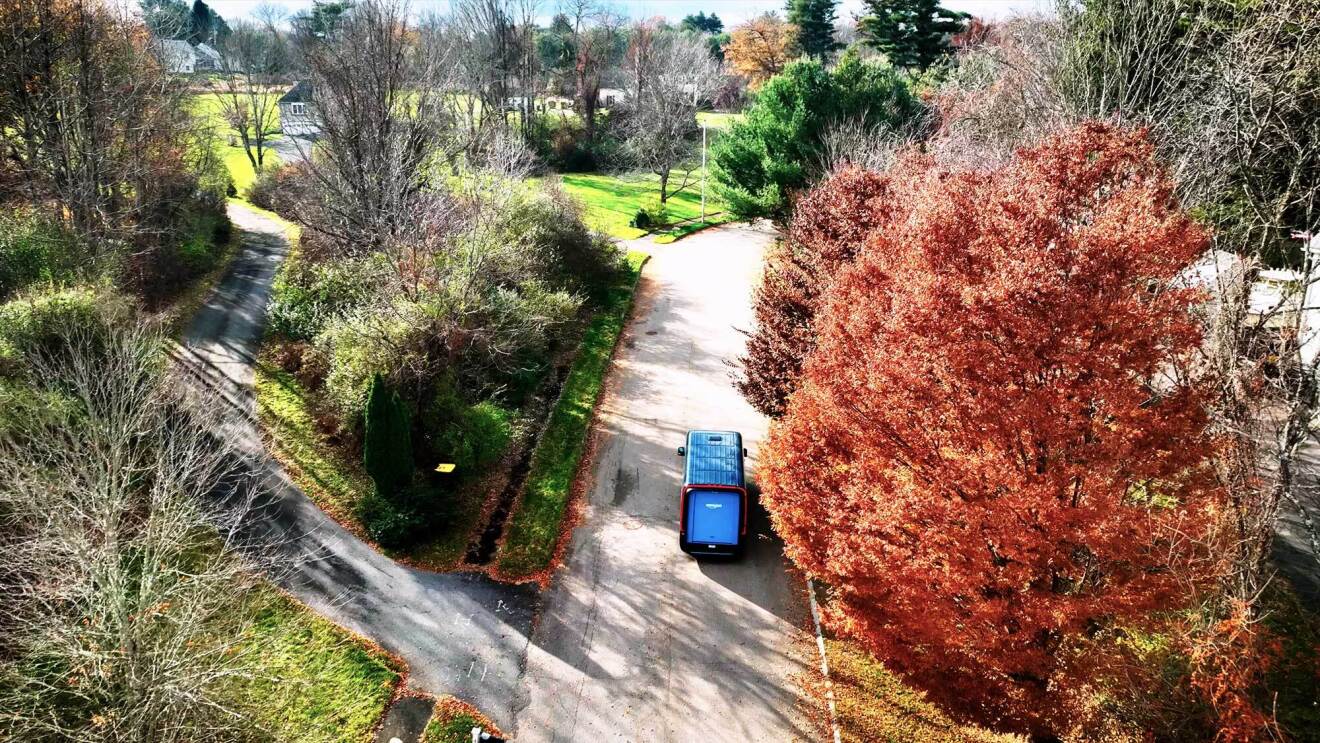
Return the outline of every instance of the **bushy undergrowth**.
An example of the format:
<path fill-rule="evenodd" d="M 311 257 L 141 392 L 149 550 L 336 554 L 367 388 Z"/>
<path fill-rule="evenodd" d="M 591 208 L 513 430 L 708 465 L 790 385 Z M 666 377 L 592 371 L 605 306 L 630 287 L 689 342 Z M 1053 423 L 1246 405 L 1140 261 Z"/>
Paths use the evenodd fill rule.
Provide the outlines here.
<path fill-rule="evenodd" d="M 374 378 L 381 377 L 398 393 L 409 414 L 416 474 L 410 486 L 392 494 L 375 493 L 356 504 L 355 513 L 374 540 L 401 548 L 444 526 L 454 489 L 499 461 L 512 436 L 518 409 L 540 385 L 553 360 L 575 340 L 577 321 L 584 309 L 604 297 L 621 267 L 618 248 L 586 227 L 576 206 L 557 189 L 534 189 L 482 172 L 465 176 L 446 197 L 455 215 L 450 223 L 403 245 L 342 255 L 317 244 L 303 244 L 275 281 L 269 312 L 271 333 L 287 352 L 275 354 L 332 416 L 338 439 L 352 455 L 362 437 L 368 391 Z M 452 476 L 432 472 L 439 462 L 457 465 Z"/>

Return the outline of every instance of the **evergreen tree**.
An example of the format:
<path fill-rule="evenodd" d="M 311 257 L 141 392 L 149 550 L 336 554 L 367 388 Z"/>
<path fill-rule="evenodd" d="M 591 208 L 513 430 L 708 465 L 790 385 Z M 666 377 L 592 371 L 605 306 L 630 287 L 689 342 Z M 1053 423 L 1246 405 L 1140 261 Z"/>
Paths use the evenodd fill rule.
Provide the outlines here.
<path fill-rule="evenodd" d="M 378 373 L 373 377 L 368 393 L 365 421 L 365 433 L 363 451 L 365 469 L 374 481 L 378 494 L 387 499 L 394 499 L 404 491 L 411 481 L 414 468 L 408 410 L 398 395 Z"/>
<path fill-rule="evenodd" d="M 924 70 L 949 52 L 951 36 L 962 31 L 971 15 L 942 8 L 937 0 L 864 0 L 869 13 L 859 21 L 859 31 L 870 46 L 886 54 L 893 65 Z"/>
<path fill-rule="evenodd" d="M 191 32 L 191 17 L 189 9 L 184 0 L 140 0 L 140 5 L 145 23 L 153 36 L 160 39 L 187 39 Z"/>
<path fill-rule="evenodd" d="M 722 21 L 715 12 L 708 15 L 702 11 L 695 14 L 690 14 L 683 19 L 680 25 L 680 29 L 711 34 L 719 34 L 725 29 Z"/>
<path fill-rule="evenodd" d="M 797 43 L 803 54 L 825 61 L 831 52 L 842 47 L 834 38 L 834 26 L 837 15 L 838 0 L 789 0 L 787 7 L 787 20 L 798 28 Z"/>
<path fill-rule="evenodd" d="M 195 0 L 192 6 L 190 17 L 190 31 L 188 40 L 194 43 L 204 43 L 213 45 L 228 35 L 230 30 L 225 20 L 202 0 Z"/>

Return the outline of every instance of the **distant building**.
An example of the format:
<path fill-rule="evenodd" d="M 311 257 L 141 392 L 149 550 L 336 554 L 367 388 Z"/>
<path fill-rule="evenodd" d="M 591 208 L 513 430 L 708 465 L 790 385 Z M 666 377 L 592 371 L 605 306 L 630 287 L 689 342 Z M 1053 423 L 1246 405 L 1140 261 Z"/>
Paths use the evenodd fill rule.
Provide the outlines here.
<path fill-rule="evenodd" d="M 157 41 L 158 57 L 168 73 L 185 75 L 197 72 L 209 72 L 218 71 L 223 68 L 222 56 L 216 49 L 206 44 L 194 45 L 185 40 L 163 39 Z"/>
<path fill-rule="evenodd" d="M 280 114 L 281 130 L 285 135 L 303 137 L 316 137 L 321 132 L 313 98 L 313 85 L 305 80 L 297 83 L 278 100 Z"/>
<path fill-rule="evenodd" d="M 189 42 L 181 40 L 166 39 L 158 41 L 158 52 L 161 63 L 170 74 L 192 74 L 196 69 L 196 62 L 197 56 L 194 48 Z"/>
<path fill-rule="evenodd" d="M 195 69 L 198 71 L 219 71 L 223 67 L 221 54 L 215 49 L 208 44 L 202 43 L 193 48 L 195 56 Z"/>
<path fill-rule="evenodd" d="M 628 94 L 626 90 L 615 88 L 604 87 L 599 89 L 597 96 L 598 104 L 603 107 L 609 108 L 624 101 L 628 98 Z"/>

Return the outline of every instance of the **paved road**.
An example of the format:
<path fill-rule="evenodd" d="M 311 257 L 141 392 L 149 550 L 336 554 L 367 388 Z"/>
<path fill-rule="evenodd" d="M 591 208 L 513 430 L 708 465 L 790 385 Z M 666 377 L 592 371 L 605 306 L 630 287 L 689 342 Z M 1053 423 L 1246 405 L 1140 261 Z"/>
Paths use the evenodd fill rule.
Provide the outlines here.
<path fill-rule="evenodd" d="M 1281 573 L 1288 577 L 1304 603 L 1314 611 L 1320 611 L 1320 557 L 1314 547 L 1311 531 L 1320 520 L 1320 443 L 1313 436 L 1301 449 L 1299 457 L 1299 480 L 1295 495 L 1297 503 L 1286 501 L 1281 504 L 1274 547 L 1275 559 Z M 1298 503 L 1305 511 L 1305 518 L 1298 508 Z M 1306 524 L 1307 517 L 1311 522 L 1311 529 Z"/>
<path fill-rule="evenodd" d="M 211 378 L 238 412 L 227 419 L 232 435 L 262 463 L 264 480 L 271 502 L 262 515 L 271 535 L 278 539 L 288 560 L 278 580 L 299 599 L 334 622 L 372 639 L 403 658 L 410 665 L 409 685 L 425 692 L 454 695 L 479 707 L 501 725 L 512 725 L 512 707 L 537 597 L 531 587 L 509 587 L 475 574 L 438 574 L 406 568 L 381 555 L 331 520 L 288 480 L 264 452 L 253 420 L 252 363 L 261 337 L 271 282 L 288 249 L 280 224 L 241 207 L 230 206 L 230 217 L 243 235 L 244 249 L 188 330 L 182 358 Z"/>
<path fill-rule="evenodd" d="M 762 513 L 751 525 L 755 534 L 750 554 L 742 563 L 700 564 L 678 551 L 676 529 L 680 462 L 675 453 L 687 429 L 700 427 L 740 429 L 752 450 L 752 467 L 766 424 L 732 389 L 727 362 L 739 354 L 745 341 L 737 329 L 750 327 L 750 293 L 771 235 L 738 225 L 700 233 L 670 246 L 645 246 L 655 256 L 645 270 L 637 314 L 620 347 L 614 379 L 601 407 L 599 444 L 586 517 L 575 533 L 566 566 L 549 590 L 529 654 L 517 715 L 516 739 L 521 743 L 537 741 L 785 741 L 807 738 L 808 728 L 795 715 L 797 695 L 791 675 L 804 667 L 789 651 L 799 646 L 804 589 L 786 576 L 781 548 Z"/>

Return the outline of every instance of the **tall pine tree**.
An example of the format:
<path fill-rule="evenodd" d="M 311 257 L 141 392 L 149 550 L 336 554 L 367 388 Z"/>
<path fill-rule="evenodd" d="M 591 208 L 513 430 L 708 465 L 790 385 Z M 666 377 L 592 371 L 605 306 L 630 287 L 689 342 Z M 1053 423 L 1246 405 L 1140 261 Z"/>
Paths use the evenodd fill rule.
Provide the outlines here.
<path fill-rule="evenodd" d="M 940 7 L 938 0 L 864 0 L 869 13 L 859 21 L 859 31 L 869 45 L 887 55 L 892 65 L 924 70 L 949 52 L 951 36 L 962 31 L 971 15 Z"/>
<path fill-rule="evenodd" d="M 414 468 L 408 411 L 398 395 L 378 373 L 373 377 L 368 393 L 365 417 L 365 432 L 363 449 L 364 467 L 375 483 L 378 494 L 387 499 L 394 499 L 404 491 L 411 481 Z"/>
<path fill-rule="evenodd" d="M 834 38 L 834 26 L 837 15 L 838 0 L 789 0 L 787 7 L 787 20 L 798 28 L 797 43 L 803 54 L 825 62 L 831 52 L 842 47 Z"/>

